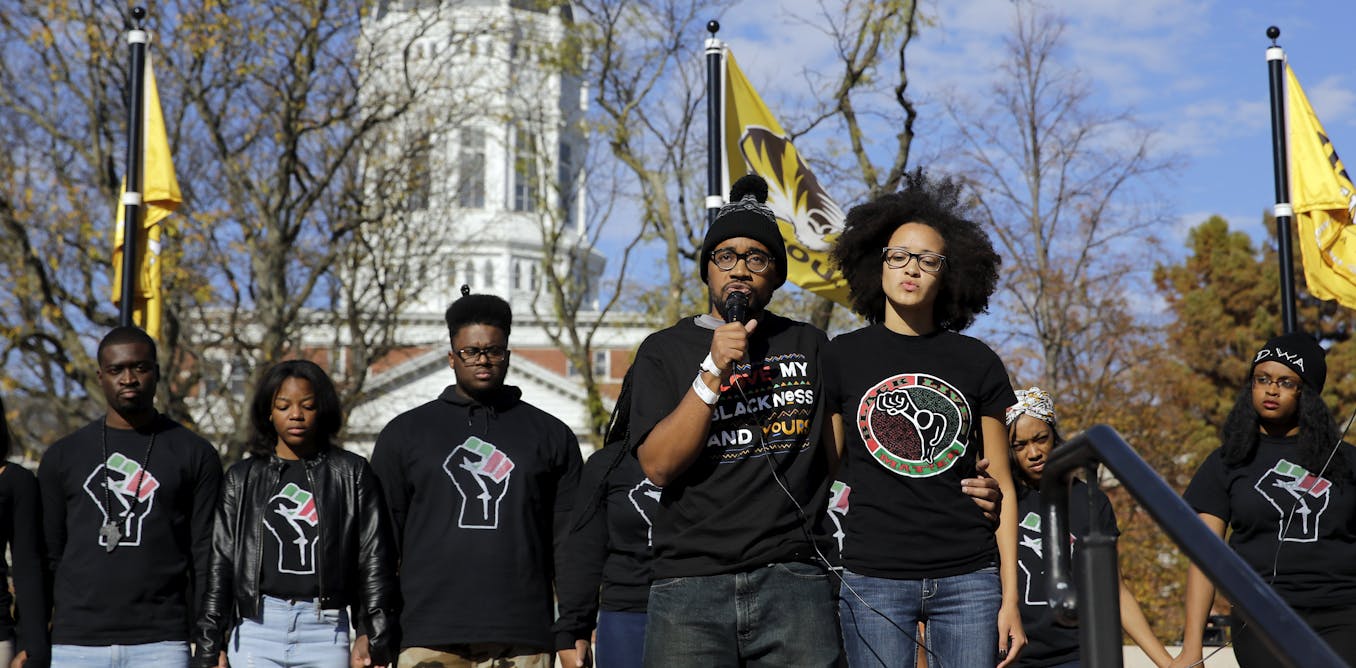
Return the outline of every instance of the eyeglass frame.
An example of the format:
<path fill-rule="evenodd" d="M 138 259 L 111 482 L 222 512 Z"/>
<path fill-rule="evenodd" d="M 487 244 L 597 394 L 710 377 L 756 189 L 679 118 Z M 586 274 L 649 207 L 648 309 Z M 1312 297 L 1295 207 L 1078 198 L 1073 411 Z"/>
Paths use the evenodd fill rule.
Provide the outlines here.
<path fill-rule="evenodd" d="M 483 356 L 489 363 L 493 364 L 501 362 L 508 358 L 510 350 L 505 346 L 496 346 L 482 347 L 470 346 L 457 349 L 453 349 L 453 353 L 464 363 L 468 364 L 476 362 Z"/>
<path fill-rule="evenodd" d="M 1259 387 L 1268 388 L 1274 386 L 1280 389 L 1291 391 L 1299 391 L 1303 386 L 1303 380 L 1289 377 L 1282 377 L 1276 378 L 1266 375 L 1254 375 L 1250 380 L 1250 385 L 1255 388 Z"/>
<path fill-rule="evenodd" d="M 920 270 L 930 274 L 938 274 L 947 267 L 947 256 L 938 253 L 928 252 L 915 253 L 901 246 L 887 246 L 881 248 L 881 260 L 888 267 L 892 269 L 905 269 L 912 262 L 917 262 Z M 892 265 L 888 259 L 891 251 L 897 251 L 905 254 L 909 257 L 899 266 Z M 941 265 L 936 269 L 928 269 L 922 265 L 924 256 L 940 258 Z"/>
<path fill-rule="evenodd" d="M 754 248 L 740 253 L 729 247 L 724 247 L 712 251 L 709 259 L 718 269 L 724 272 L 732 271 L 742 259 L 750 272 L 761 275 L 774 265 L 776 260 L 770 253 Z M 736 259 L 727 267 L 723 267 L 716 259 L 716 255 L 728 252 Z M 754 269 L 748 262 L 748 257 L 765 257 L 767 264 L 760 269 Z"/>

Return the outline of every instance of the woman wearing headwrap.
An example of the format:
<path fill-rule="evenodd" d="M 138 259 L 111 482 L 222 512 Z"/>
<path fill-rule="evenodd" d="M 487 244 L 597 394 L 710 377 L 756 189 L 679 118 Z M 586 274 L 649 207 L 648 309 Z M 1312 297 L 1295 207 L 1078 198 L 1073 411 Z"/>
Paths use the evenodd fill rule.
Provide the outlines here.
<path fill-rule="evenodd" d="M 1029 642 L 1015 665 L 1019 668 L 1075 668 L 1080 665 L 1079 628 L 1058 625 L 1048 604 L 1042 546 L 1041 510 L 1039 494 L 1043 471 L 1053 449 L 1061 444 L 1053 400 L 1049 393 L 1037 387 L 1016 391 L 1017 402 L 1007 410 L 1005 419 L 1009 432 L 1012 466 L 1017 478 L 1017 512 L 1019 519 L 1019 589 L 1022 593 L 1021 604 L 1022 624 Z M 1074 477 L 1070 488 L 1068 510 L 1073 553 L 1081 549 L 1081 541 L 1095 522 L 1103 534 L 1115 535 L 1119 533 L 1114 512 L 1107 497 L 1095 486 Z M 1122 580 L 1119 598 L 1122 627 L 1159 668 L 1167 666 L 1172 658 L 1153 633 L 1139 605 Z"/>

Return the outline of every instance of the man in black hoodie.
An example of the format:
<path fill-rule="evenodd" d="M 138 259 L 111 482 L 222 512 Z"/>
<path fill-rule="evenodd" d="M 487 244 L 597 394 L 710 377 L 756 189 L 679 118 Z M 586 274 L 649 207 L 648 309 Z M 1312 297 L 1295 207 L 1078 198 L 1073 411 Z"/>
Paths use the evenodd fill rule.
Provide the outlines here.
<path fill-rule="evenodd" d="M 515 666 L 546 668 L 552 664 L 553 580 L 581 466 L 578 442 L 566 424 L 522 400 L 519 388 L 504 385 L 510 357 L 511 308 L 503 299 L 489 295 L 471 295 L 466 287 L 445 314 L 452 346 L 448 359 L 456 380 L 439 398 L 394 418 L 377 438 L 371 462 L 385 490 L 401 550 L 400 583 L 404 600 L 400 665 L 480 666 L 511 658 Z"/>

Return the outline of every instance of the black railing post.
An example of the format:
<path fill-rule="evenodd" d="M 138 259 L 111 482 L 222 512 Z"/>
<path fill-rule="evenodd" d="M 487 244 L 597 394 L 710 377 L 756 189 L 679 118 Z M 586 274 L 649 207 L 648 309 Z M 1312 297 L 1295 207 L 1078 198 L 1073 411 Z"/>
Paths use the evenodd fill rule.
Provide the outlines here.
<path fill-rule="evenodd" d="M 1119 595 L 1120 586 L 1116 535 L 1103 532 L 1096 522 L 1091 522 L 1089 532 L 1082 540 L 1078 561 L 1079 565 L 1077 601 L 1079 605 L 1081 656 L 1084 665 L 1115 667 L 1122 665 L 1123 659 Z M 1094 462 L 1085 466 L 1085 478 L 1089 486 L 1098 485 L 1097 468 Z M 1088 518 L 1097 517 L 1092 504 L 1094 497 L 1090 492 L 1088 496 Z"/>

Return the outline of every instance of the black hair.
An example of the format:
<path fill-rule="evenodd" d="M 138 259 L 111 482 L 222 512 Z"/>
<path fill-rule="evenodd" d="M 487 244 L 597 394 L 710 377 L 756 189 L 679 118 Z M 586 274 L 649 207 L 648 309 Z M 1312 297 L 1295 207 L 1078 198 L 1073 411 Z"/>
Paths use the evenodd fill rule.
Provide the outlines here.
<path fill-rule="evenodd" d="M 1039 489 L 1039 483 L 1034 484 L 1027 479 L 1022 468 L 1019 464 L 1014 449 L 1011 444 L 1015 436 L 1016 420 L 1008 427 L 1008 446 L 1007 451 L 1012 475 L 1015 480 L 1033 489 Z M 1059 431 L 1057 421 L 1047 421 L 1032 417 L 1045 423 L 1051 432 L 1051 452 L 1063 444 L 1064 440 Z"/>
<path fill-rule="evenodd" d="M 832 258 L 847 280 L 853 310 L 873 324 L 884 320 L 886 300 L 882 284 L 882 249 L 900 226 L 914 221 L 932 227 L 944 240 L 945 267 L 939 275 L 941 284 L 934 306 L 934 321 L 939 328 L 960 331 L 972 324 L 977 315 L 987 310 L 989 299 L 996 289 L 1001 259 L 980 224 L 968 218 L 968 209 L 962 205 L 960 182 L 948 177 L 933 179 L 921 168 L 906 173 L 904 189 L 854 207 L 847 214 L 844 228 L 831 251 Z"/>
<path fill-rule="evenodd" d="M 157 359 L 157 347 L 154 339 L 142 329 L 134 326 L 118 326 L 108 332 L 99 342 L 95 359 L 101 363 L 103 351 L 110 346 L 131 343 L 144 343 L 150 347 L 152 359 Z"/>
<path fill-rule="evenodd" d="M 632 384 L 634 365 L 625 374 L 603 441 L 605 445 L 619 444 L 594 490 L 590 490 L 588 502 L 580 511 L 570 531 L 578 530 L 593 517 L 604 502 L 607 486 L 607 479 L 622 462 L 624 457 L 632 456 L 629 445 Z"/>
<path fill-rule="evenodd" d="M 461 289 L 462 297 L 454 301 L 445 312 L 445 318 L 448 328 L 449 336 L 452 340 L 463 327 L 476 324 L 496 327 L 502 330 L 506 338 L 510 335 L 512 320 L 511 306 L 503 299 L 495 295 L 483 294 L 471 294 L 469 286 L 463 285 Z"/>
<path fill-rule="evenodd" d="M 274 398 L 286 379 L 295 378 L 308 381 L 315 396 L 317 443 L 322 448 L 332 446 L 342 426 L 342 411 L 338 394 L 333 382 L 323 369 L 313 362 L 306 360 L 290 360 L 276 364 L 267 370 L 259 382 L 253 400 L 250 413 L 252 432 L 249 449 L 254 456 L 268 456 L 273 454 L 278 438 L 271 419 Z"/>
<path fill-rule="evenodd" d="M 1317 389 L 1304 382 L 1298 398 L 1298 447 L 1295 455 L 1301 465 L 1316 476 L 1323 469 L 1323 477 L 1330 479 L 1345 479 L 1351 472 L 1344 456 L 1335 456 L 1327 463 L 1330 456 L 1343 434 Z M 1256 454 L 1260 440 L 1259 416 L 1253 403 L 1251 381 L 1241 389 L 1221 429 L 1221 457 L 1227 466 L 1236 468 L 1247 465 Z"/>
<path fill-rule="evenodd" d="M 3 399 L 4 398 L 0 398 L 0 464 L 3 464 L 10 456 L 13 443 L 11 433 L 8 427 Z"/>

